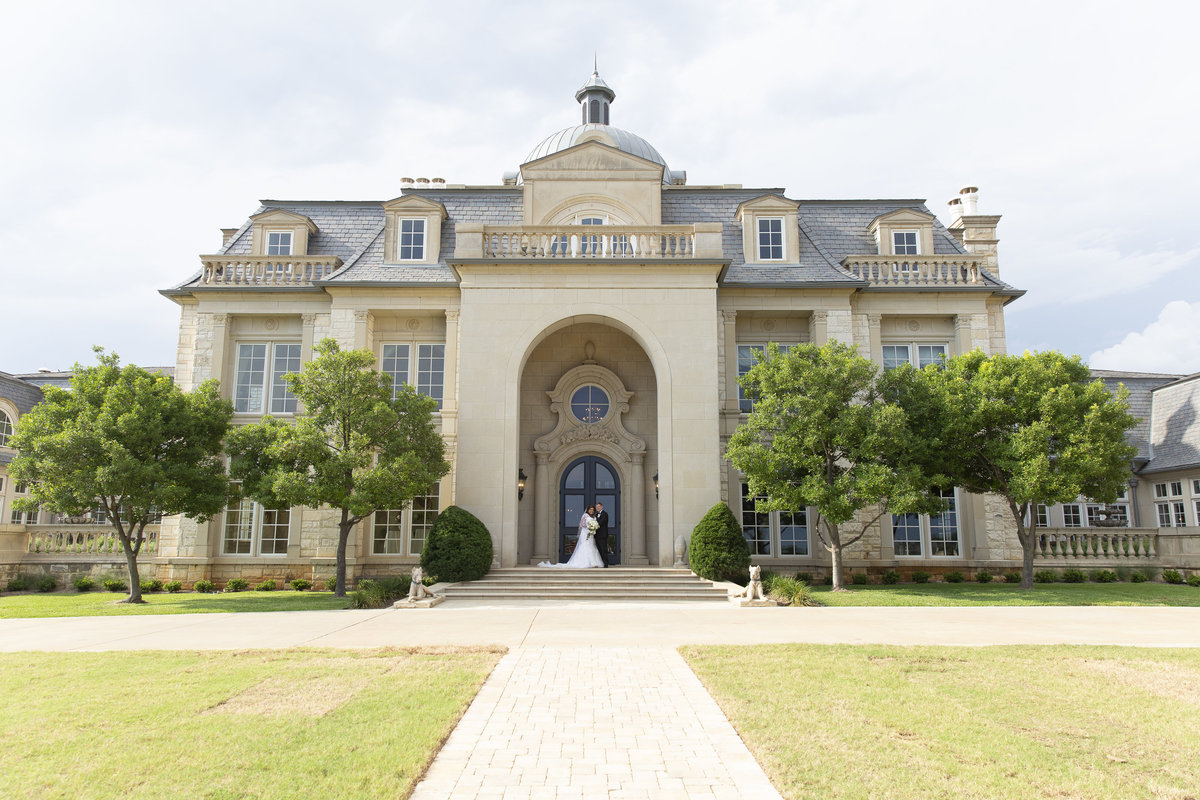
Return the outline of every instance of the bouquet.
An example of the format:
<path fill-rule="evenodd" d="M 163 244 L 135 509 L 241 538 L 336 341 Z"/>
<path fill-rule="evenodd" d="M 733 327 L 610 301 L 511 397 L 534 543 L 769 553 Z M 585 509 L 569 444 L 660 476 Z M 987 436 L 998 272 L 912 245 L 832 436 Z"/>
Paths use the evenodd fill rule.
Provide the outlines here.
<path fill-rule="evenodd" d="M 599 528 L 599 524 L 596 520 L 592 519 L 587 523 L 588 533 L 589 538 L 593 536 Z"/>

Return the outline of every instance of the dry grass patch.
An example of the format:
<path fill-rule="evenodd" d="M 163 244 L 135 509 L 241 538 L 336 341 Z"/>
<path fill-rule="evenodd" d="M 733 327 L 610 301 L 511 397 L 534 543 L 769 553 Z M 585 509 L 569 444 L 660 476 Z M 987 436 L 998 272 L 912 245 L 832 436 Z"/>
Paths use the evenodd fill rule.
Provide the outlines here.
<path fill-rule="evenodd" d="M 1200 717 L 1192 702 L 1200 670 L 1200 650 L 1072 647 L 994 647 L 980 648 L 779 645 L 747 647 L 688 647 L 681 650 L 785 798 L 888 798 L 892 800 L 923 800 L 927 798 L 1034 798 L 1196 800 L 1200 783 Z"/>

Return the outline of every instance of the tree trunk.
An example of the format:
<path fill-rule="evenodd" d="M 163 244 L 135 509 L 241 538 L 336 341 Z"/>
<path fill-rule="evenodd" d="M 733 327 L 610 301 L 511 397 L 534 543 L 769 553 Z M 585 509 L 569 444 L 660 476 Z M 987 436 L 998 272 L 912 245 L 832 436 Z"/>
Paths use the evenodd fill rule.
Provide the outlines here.
<path fill-rule="evenodd" d="M 334 597 L 346 597 L 346 556 L 348 540 L 352 526 L 348 509 L 342 508 L 342 520 L 339 525 L 339 536 L 336 554 L 336 580 Z"/>
<path fill-rule="evenodd" d="M 838 527 L 826 522 L 826 528 L 829 535 L 829 549 L 831 553 L 832 575 L 832 591 L 840 591 L 845 590 L 842 581 L 842 547 Z"/>
<path fill-rule="evenodd" d="M 1020 585 L 1021 589 L 1032 589 L 1034 585 L 1033 578 L 1036 535 L 1036 521 L 1034 522 L 1031 530 L 1026 531 L 1022 520 L 1018 518 L 1018 537 L 1022 546 L 1023 554 L 1022 576 Z"/>
<path fill-rule="evenodd" d="M 129 596 L 122 602 L 133 603 L 144 603 L 141 592 L 139 572 L 137 562 L 137 555 L 132 548 L 129 536 L 119 534 L 119 536 L 127 563 L 129 583 Z"/>

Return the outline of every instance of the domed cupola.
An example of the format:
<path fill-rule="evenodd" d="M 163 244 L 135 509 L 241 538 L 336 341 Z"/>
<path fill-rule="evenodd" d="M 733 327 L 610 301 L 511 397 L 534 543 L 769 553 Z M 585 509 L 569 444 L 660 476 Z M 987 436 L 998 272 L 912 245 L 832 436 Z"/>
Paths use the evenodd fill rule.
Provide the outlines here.
<path fill-rule="evenodd" d="M 588 82 L 575 93 L 576 101 L 581 103 L 582 117 L 582 124 L 596 124 L 609 125 L 610 114 L 609 107 L 615 98 L 615 93 L 600 77 L 595 68 Z"/>
<path fill-rule="evenodd" d="M 575 94 L 576 100 L 581 104 L 582 121 L 579 125 L 561 130 L 542 140 L 526 157 L 522 163 L 528 163 L 589 141 L 596 141 L 664 166 L 663 184 L 673 183 L 673 174 L 658 151 L 643 138 L 631 132 L 610 125 L 610 106 L 616 95 L 594 69 L 590 78 Z M 685 173 L 679 173 L 679 180 L 683 181 Z"/>

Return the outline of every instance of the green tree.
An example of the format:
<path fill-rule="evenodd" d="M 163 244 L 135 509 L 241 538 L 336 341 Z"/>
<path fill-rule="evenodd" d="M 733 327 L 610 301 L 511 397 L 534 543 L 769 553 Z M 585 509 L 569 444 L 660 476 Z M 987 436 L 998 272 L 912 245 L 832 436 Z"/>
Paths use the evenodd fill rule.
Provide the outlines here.
<path fill-rule="evenodd" d="M 833 589 L 841 590 L 843 549 L 857 542 L 884 513 L 935 513 L 945 506 L 933 489 L 940 484 L 940 476 L 928 473 L 909 453 L 921 443 L 902 408 L 884 400 L 877 387 L 877 368 L 852 347 L 833 340 L 824 346 L 802 344 L 782 353 L 774 344 L 740 381 L 755 407 L 731 437 L 726 456 L 746 476 L 750 494 L 765 498 L 758 501 L 759 510 L 796 510 L 812 507 L 816 513 L 812 526 L 831 555 Z M 862 522 L 855 533 L 842 527 L 858 516 Z"/>
<path fill-rule="evenodd" d="M 976 494 L 994 493 L 1004 499 L 1012 515 L 1023 552 L 1022 587 L 1032 588 L 1035 543 L 1037 539 L 1035 504 L 1069 502 L 1082 495 L 1100 502 L 1112 502 L 1128 479 L 1135 449 L 1126 443 L 1124 434 L 1138 422 L 1128 414 L 1127 392 L 1124 388 L 1114 397 L 1100 381 L 1091 380 L 1089 369 L 1078 358 L 1051 352 L 988 356 L 977 350 L 948 360 L 943 369 L 899 370 L 888 392 L 916 419 L 929 440 L 923 458 L 946 474 L 952 483 Z"/>
<path fill-rule="evenodd" d="M 75 365 L 70 392 L 51 386 L 44 387 L 45 399 L 22 418 L 11 444 L 20 451 L 9 469 L 15 481 L 30 485 L 30 498 L 19 502 L 25 508 L 39 506 L 79 516 L 98 506 L 103 507 L 116 533 L 127 562 L 130 595 L 125 602 L 142 603 L 137 560 L 145 541 L 145 527 L 160 515 L 183 514 L 205 522 L 226 506 L 230 492 L 221 451 L 232 414 L 231 404 L 220 398 L 216 381 L 208 381 L 186 394 L 168 377 L 131 365 L 120 367 L 118 356 L 94 347 L 99 363 L 95 368 Z"/>
<path fill-rule="evenodd" d="M 269 508 L 327 506 L 340 510 L 335 596 L 346 596 L 346 548 L 352 528 L 377 510 L 403 508 L 450 470 L 444 456 L 444 442 L 431 420 L 438 403 L 404 383 L 393 387 L 391 378 L 374 370 L 375 357 L 369 350 L 341 350 L 334 339 L 325 339 L 315 347 L 316 357 L 304 365 L 302 372 L 284 377 L 304 409 L 292 425 L 270 418 L 232 431 L 227 448 L 231 458 L 231 477 L 242 482 L 242 493 Z"/>

